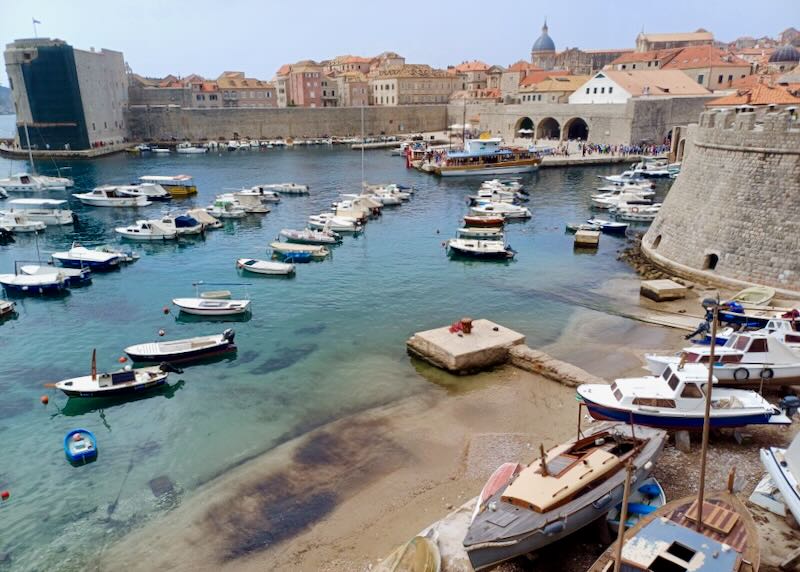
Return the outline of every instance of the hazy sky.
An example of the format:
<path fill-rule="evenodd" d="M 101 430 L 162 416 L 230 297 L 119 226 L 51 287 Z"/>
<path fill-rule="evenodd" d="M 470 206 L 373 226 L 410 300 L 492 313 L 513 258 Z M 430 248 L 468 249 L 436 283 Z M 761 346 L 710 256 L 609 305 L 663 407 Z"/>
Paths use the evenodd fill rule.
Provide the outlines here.
<path fill-rule="evenodd" d="M 410 63 L 427 63 L 440 67 L 475 58 L 505 66 L 528 56 L 532 43 L 538 36 L 545 15 L 556 47 L 605 48 L 633 47 L 636 35 L 642 28 L 650 32 L 692 31 L 703 26 L 724 42 L 742 35 L 774 36 L 789 26 L 800 27 L 800 0 L 679 0 L 656 2 L 649 0 L 586 0 L 538 1 L 526 0 L 339 1 L 159 0 L 0 0 L 0 41 L 4 45 L 17 38 L 33 36 L 32 17 L 39 19 L 38 36 L 60 38 L 78 48 L 100 47 L 120 50 L 135 73 L 151 76 L 197 73 L 214 78 L 225 70 L 240 70 L 252 77 L 269 80 L 280 65 L 304 59 L 324 59 L 347 53 L 368 56 L 387 50 L 399 52 Z M 4 72 L 1 83 L 8 85 Z"/>

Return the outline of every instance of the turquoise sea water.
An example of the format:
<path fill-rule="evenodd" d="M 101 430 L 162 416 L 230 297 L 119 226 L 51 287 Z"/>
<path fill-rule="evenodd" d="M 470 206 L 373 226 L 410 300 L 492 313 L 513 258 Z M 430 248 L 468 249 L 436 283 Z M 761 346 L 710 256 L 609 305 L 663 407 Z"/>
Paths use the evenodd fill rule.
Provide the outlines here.
<path fill-rule="evenodd" d="M 285 197 L 267 216 L 254 215 L 201 237 L 164 244 L 134 244 L 142 259 L 120 271 L 95 275 L 94 282 L 59 299 L 18 298 L 18 317 L 0 324 L 0 440 L 0 489 L 11 492 L 10 500 L 0 504 L 0 553 L 9 553 L 11 569 L 81 570 L 88 544 L 104 545 L 166 507 L 154 497 L 150 481 L 166 475 L 178 492 L 171 502 L 184 502 L 199 485 L 235 465 L 309 429 L 349 413 L 435 388 L 418 372 L 405 354 L 404 341 L 415 331 L 449 323 L 463 316 L 488 317 L 525 333 L 533 346 L 555 340 L 578 301 L 600 304 L 589 291 L 612 276 L 633 272 L 615 258 L 625 240 L 604 235 L 597 254 L 575 254 L 562 225 L 587 218 L 590 190 L 598 184 L 597 176 L 620 168 L 549 169 L 527 177 L 533 220 L 509 225 L 508 241 L 519 253 L 511 264 L 448 260 L 441 242 L 452 236 L 466 210 L 465 197 L 477 188 L 481 178 L 442 180 L 404 168 L 403 160 L 381 150 L 366 153 L 369 182 L 398 182 L 416 186 L 416 198 L 370 222 L 362 236 L 346 238 L 327 261 L 299 266 L 293 280 L 237 275 L 234 259 L 245 256 L 267 258 L 266 248 L 282 228 L 302 228 L 307 216 L 327 209 L 340 192 L 356 192 L 360 183 L 360 154 L 343 147 L 315 147 L 195 156 L 139 157 L 120 155 L 93 161 L 61 163 L 76 181 L 75 193 L 101 184 L 129 182 L 144 174 L 192 174 L 200 191 L 196 198 L 172 201 L 179 208 L 207 205 L 224 188 L 291 180 L 312 185 L 311 197 Z M 184 374 L 171 376 L 172 388 L 144 399 L 85 404 L 43 388 L 43 383 L 88 373 L 92 349 L 97 348 L 99 370 L 115 368 L 125 345 L 156 339 L 159 328 L 171 339 L 216 333 L 229 326 L 237 330 L 237 357 L 186 369 Z M 173 297 L 193 295 L 192 281 L 247 282 L 253 310 L 250 321 L 231 324 L 179 320 L 161 312 Z M 163 204 L 137 210 L 88 208 L 69 197 L 80 222 L 74 227 L 50 228 L 37 240 L 41 258 L 76 241 L 89 245 L 116 242 L 113 227 L 161 214 Z M 76 426 L 92 430 L 99 440 L 99 461 L 75 469 L 64 460 L 62 437 Z M 37 241 L 21 235 L 15 244 L 0 247 L 0 272 L 13 272 L 14 260 L 36 260 Z M 0 174 L 27 169 L 27 164 L 0 159 Z M 39 172 L 54 174 L 53 162 L 41 161 Z M 8 130 L 8 117 L 0 117 L 0 130 Z M 38 403 L 42 394 L 50 395 L 49 406 Z M 67 197 L 67 192 L 50 192 L 47 197 Z"/>

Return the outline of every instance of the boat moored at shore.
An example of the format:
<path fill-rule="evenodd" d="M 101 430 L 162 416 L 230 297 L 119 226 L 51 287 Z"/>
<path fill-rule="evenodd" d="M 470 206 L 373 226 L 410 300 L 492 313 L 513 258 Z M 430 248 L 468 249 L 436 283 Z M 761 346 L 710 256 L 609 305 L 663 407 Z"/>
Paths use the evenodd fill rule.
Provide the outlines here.
<path fill-rule="evenodd" d="M 502 147 L 502 139 L 496 138 L 466 140 L 464 149 L 460 151 L 446 152 L 438 164 L 434 164 L 432 169 L 435 174 L 442 176 L 484 175 L 501 175 L 534 172 L 542 161 L 537 155 L 526 149 Z"/>

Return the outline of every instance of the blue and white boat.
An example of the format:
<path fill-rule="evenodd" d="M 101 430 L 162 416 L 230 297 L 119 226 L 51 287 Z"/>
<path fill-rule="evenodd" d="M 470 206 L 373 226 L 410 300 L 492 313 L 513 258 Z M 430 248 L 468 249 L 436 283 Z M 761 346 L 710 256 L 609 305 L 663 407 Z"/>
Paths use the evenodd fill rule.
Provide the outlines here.
<path fill-rule="evenodd" d="M 39 276 L 57 274 L 63 275 L 66 279 L 67 286 L 71 288 L 85 285 L 91 283 L 92 279 L 90 268 L 62 268 L 34 263 L 28 264 L 18 264 L 18 274 L 34 276 Z"/>
<path fill-rule="evenodd" d="M 709 370 L 702 364 L 686 364 L 681 367 L 667 366 L 660 376 L 647 376 L 638 378 L 618 379 L 611 384 L 585 384 L 578 387 L 577 392 L 594 419 L 619 421 L 652 427 L 680 430 L 702 429 L 704 420 L 705 396 Z M 756 424 L 791 424 L 790 419 L 755 391 L 713 387 L 710 422 L 712 428 L 738 427 Z"/>
<path fill-rule="evenodd" d="M 67 287 L 67 279 L 61 272 L 42 275 L 8 274 L 0 274 L 0 284 L 8 294 L 24 295 L 53 295 L 62 293 Z"/>
<path fill-rule="evenodd" d="M 626 232 L 628 227 L 628 223 L 612 221 L 595 217 L 587 220 L 586 223 L 599 227 L 602 232 L 609 234 L 619 234 L 624 235 Z"/>
<path fill-rule="evenodd" d="M 433 172 L 441 176 L 486 175 L 498 175 L 524 173 L 532 172 L 538 169 L 541 159 L 538 154 L 527 149 L 502 147 L 502 138 L 467 139 L 463 150 L 447 152 L 441 162 L 433 166 Z"/>
<path fill-rule="evenodd" d="M 120 256 L 114 253 L 103 252 L 96 250 L 92 250 L 82 246 L 74 242 L 69 251 L 58 252 L 54 252 L 51 256 L 53 260 L 68 268 L 89 268 L 94 271 L 104 271 L 113 270 L 119 267 L 121 260 Z"/>
<path fill-rule="evenodd" d="M 97 442 L 93 433 L 85 429 L 76 429 L 71 431 L 65 436 L 63 445 L 66 457 L 72 463 L 86 463 L 95 460 L 98 453 Z"/>

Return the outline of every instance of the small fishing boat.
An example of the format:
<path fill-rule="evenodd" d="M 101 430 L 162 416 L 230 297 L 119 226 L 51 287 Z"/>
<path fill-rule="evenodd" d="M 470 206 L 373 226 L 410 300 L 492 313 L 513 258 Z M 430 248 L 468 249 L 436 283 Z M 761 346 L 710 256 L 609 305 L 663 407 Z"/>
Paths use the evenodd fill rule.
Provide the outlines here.
<path fill-rule="evenodd" d="M 598 209 L 608 209 L 623 204 L 641 206 L 652 205 L 652 199 L 637 191 L 623 190 L 625 191 L 615 191 L 593 195 L 591 198 L 591 206 Z"/>
<path fill-rule="evenodd" d="M 638 378 L 618 379 L 611 384 L 585 384 L 577 387 L 577 394 L 586 405 L 590 415 L 596 419 L 621 421 L 645 426 L 678 430 L 701 429 L 704 421 L 705 399 L 705 388 L 708 382 L 708 370 L 704 365 L 687 363 L 680 369 L 674 366 L 667 367 L 660 376 L 647 376 Z M 791 424 L 789 418 L 757 393 L 749 390 L 721 388 L 714 387 L 710 415 L 711 428 L 740 427 L 756 424 Z"/>
<path fill-rule="evenodd" d="M 340 235 L 330 230 L 320 230 L 320 231 L 309 229 L 296 230 L 288 229 L 282 229 L 279 234 L 289 242 L 301 244 L 323 245 L 336 244 L 340 243 L 342 239 Z"/>
<path fill-rule="evenodd" d="M 535 551 L 573 533 L 600 518 L 622 500 L 626 475 L 625 466 L 631 460 L 636 482 L 646 479 L 667 441 L 667 433 L 663 430 L 614 424 L 603 424 L 545 452 L 542 446 L 540 456 L 514 475 L 482 504 L 462 543 L 475 570 L 483 570 L 506 560 Z"/>
<path fill-rule="evenodd" d="M 0 317 L 6 316 L 11 314 L 15 312 L 15 303 L 12 301 L 8 301 L 0 299 Z"/>
<path fill-rule="evenodd" d="M 237 268 L 253 273 L 269 275 L 289 275 L 295 272 L 294 264 L 243 258 L 237 260 L 236 264 Z"/>
<path fill-rule="evenodd" d="M 640 174 L 636 173 L 632 170 L 628 170 L 618 175 L 614 175 L 606 176 L 598 175 L 598 177 L 612 183 L 644 183 L 647 181 Z"/>
<path fill-rule="evenodd" d="M 621 203 L 610 210 L 616 219 L 633 222 L 652 222 L 660 210 L 661 204 L 657 203 L 652 205 L 632 205 L 627 203 L 623 204 Z"/>
<path fill-rule="evenodd" d="M 261 189 L 274 191 L 281 194 L 294 195 L 305 195 L 309 194 L 310 188 L 309 186 L 295 183 L 278 183 L 274 184 L 269 184 L 257 185 Z"/>
<path fill-rule="evenodd" d="M 502 216 L 476 216 L 468 215 L 463 217 L 466 227 L 502 227 L 505 223 L 505 218 Z"/>
<path fill-rule="evenodd" d="M 237 192 L 237 194 L 249 194 L 258 196 L 263 203 L 276 203 L 280 202 L 280 195 L 273 190 L 266 189 L 263 185 L 257 185 L 247 189 L 243 189 Z"/>
<path fill-rule="evenodd" d="M 39 191 L 54 190 L 65 190 L 74 185 L 72 179 L 61 177 L 52 177 L 26 173 L 18 173 L 6 178 L 0 179 L 0 187 L 6 191 L 11 192 Z"/>
<path fill-rule="evenodd" d="M 68 287 L 77 287 L 91 283 L 92 279 L 91 271 L 88 267 L 82 268 L 58 268 L 49 265 L 31 264 L 19 264 L 18 269 L 20 274 L 35 276 L 49 275 L 54 274 L 62 274 L 66 279 L 66 283 Z"/>
<path fill-rule="evenodd" d="M 504 236 L 502 228 L 494 227 L 476 228 L 465 227 L 457 229 L 457 237 L 467 239 L 502 240 Z"/>
<path fill-rule="evenodd" d="M 46 225 L 65 225 L 72 224 L 75 220 L 77 216 L 67 207 L 67 200 L 23 198 L 9 201 L 8 204 L 11 208 L 6 211 L 0 211 L 0 216 L 7 214 L 11 215 L 16 214 L 21 214 L 31 221 L 38 221 L 42 222 Z"/>
<path fill-rule="evenodd" d="M 739 292 L 730 299 L 743 305 L 744 304 L 758 306 L 768 305 L 775 295 L 776 291 L 772 288 L 764 286 L 753 286 L 745 289 Z"/>
<path fill-rule="evenodd" d="M 97 207 L 140 207 L 150 205 L 151 203 L 146 196 L 140 195 L 132 196 L 134 195 L 123 194 L 118 191 L 116 186 L 108 185 L 98 187 L 87 193 L 74 193 L 73 196 L 81 201 L 85 205 Z"/>
<path fill-rule="evenodd" d="M 601 230 L 599 226 L 594 224 L 586 223 L 566 223 L 565 228 L 566 232 L 571 233 L 575 233 L 580 230 L 587 231 L 591 231 L 596 232 Z"/>
<path fill-rule="evenodd" d="M 318 260 L 323 259 L 330 254 L 330 250 L 324 246 L 318 245 L 310 245 L 282 242 L 275 241 L 270 243 L 268 247 L 272 248 L 273 252 L 282 255 L 292 255 L 298 253 L 309 253 L 311 257 Z"/>
<path fill-rule="evenodd" d="M 172 300 L 172 303 L 180 309 L 180 311 L 188 314 L 206 316 L 224 316 L 246 314 L 249 310 L 251 300 L 214 299 L 209 299 L 201 297 L 194 298 L 177 298 Z"/>
<path fill-rule="evenodd" d="M 507 219 L 524 219 L 531 218 L 531 212 L 527 207 L 506 203 L 490 203 L 492 202 L 470 208 L 470 214 L 472 215 L 489 217 L 487 216 L 500 215 Z"/>
<path fill-rule="evenodd" d="M 233 201 L 225 200 L 221 200 L 218 198 L 213 204 L 206 207 L 206 211 L 212 216 L 218 219 L 240 219 L 247 216 L 247 212 Z"/>
<path fill-rule="evenodd" d="M 25 214 L 15 213 L 0 213 L 0 227 L 15 233 L 26 232 L 39 232 L 45 230 L 46 226 L 45 222 L 30 220 Z"/>
<path fill-rule="evenodd" d="M 205 209 L 198 208 L 188 210 L 185 214 L 195 219 L 204 225 L 204 228 L 209 229 L 215 229 L 222 228 L 223 225 L 221 221 L 209 214 Z"/>
<path fill-rule="evenodd" d="M 54 273 L 42 275 L 8 274 L 0 274 L 0 285 L 9 293 L 17 294 L 40 295 L 52 295 L 62 293 L 67 287 L 67 279 L 62 273 Z"/>
<path fill-rule="evenodd" d="M 179 368 L 175 368 L 166 363 L 159 366 L 134 369 L 127 366 L 121 370 L 105 373 L 97 373 L 93 361 L 92 374 L 84 376 L 63 380 L 52 385 L 68 396 L 89 398 L 98 397 L 108 397 L 135 394 L 153 389 L 164 384 L 170 372 L 183 373 Z"/>
<path fill-rule="evenodd" d="M 484 240 L 455 238 L 448 241 L 447 245 L 449 253 L 476 258 L 489 259 L 512 259 L 516 253 L 511 247 L 506 245 L 502 240 Z"/>
<path fill-rule="evenodd" d="M 800 522 L 800 436 L 795 436 L 788 448 L 772 447 L 760 449 L 760 455 L 761 461 L 773 482 L 780 492 L 785 505 L 795 518 Z"/>
<path fill-rule="evenodd" d="M 268 214 L 272 210 L 266 206 L 258 196 L 253 194 L 235 192 L 217 195 L 215 202 L 215 207 L 217 203 L 228 202 L 235 208 L 239 208 L 250 214 Z"/>
<path fill-rule="evenodd" d="M 800 321 L 800 312 L 793 310 L 786 312 L 779 310 L 767 308 L 745 308 L 737 302 L 731 302 L 727 304 L 727 308 L 719 310 L 719 319 L 720 323 L 734 324 L 753 329 L 760 329 L 766 327 L 769 322 L 773 320 L 783 319 L 791 321 Z"/>
<path fill-rule="evenodd" d="M 167 215 L 161 218 L 161 224 L 165 229 L 174 230 L 178 236 L 201 235 L 205 229 L 204 225 L 194 218 L 187 215 L 179 215 L 175 216 L 171 215 Z"/>
<path fill-rule="evenodd" d="M 436 541 L 424 536 L 416 536 L 406 543 L 398 547 L 372 569 L 376 572 L 440 572 L 441 566 L 441 555 Z"/>
<path fill-rule="evenodd" d="M 157 341 L 133 345 L 125 348 L 124 351 L 133 362 L 160 362 L 181 363 L 206 358 L 224 353 L 236 351 L 236 346 L 234 342 L 235 332 L 231 329 L 226 329 L 221 334 L 195 337 L 186 339 L 169 341 Z"/>
<path fill-rule="evenodd" d="M 156 154 L 170 154 L 171 152 L 169 148 L 151 147 L 150 151 Z"/>
<path fill-rule="evenodd" d="M 596 217 L 586 220 L 587 224 L 597 227 L 603 232 L 609 234 L 625 234 L 629 225 L 626 223 L 612 221 Z"/>
<path fill-rule="evenodd" d="M 191 175 L 161 176 L 156 176 L 151 175 L 139 177 L 139 182 L 157 184 L 162 187 L 174 197 L 186 197 L 197 193 L 197 188 Z"/>
<path fill-rule="evenodd" d="M 55 252 L 51 254 L 52 259 L 62 265 L 68 268 L 89 268 L 96 271 L 105 271 L 117 269 L 121 261 L 119 255 L 86 248 L 77 243 L 73 243 L 69 251 Z"/>
<path fill-rule="evenodd" d="M 142 184 L 122 185 L 113 186 L 120 195 L 135 197 L 143 196 L 149 201 L 170 201 L 173 196 L 160 185 L 155 183 L 140 183 Z"/>
<path fill-rule="evenodd" d="M 654 477 L 649 477 L 640 484 L 638 482 L 636 489 L 631 489 L 631 493 L 627 505 L 627 517 L 625 527 L 627 529 L 631 528 L 637 524 L 641 518 L 654 512 L 666 504 L 666 499 L 664 491 L 658 482 Z M 606 518 L 609 527 L 614 533 L 618 532 L 620 522 L 622 502 L 610 510 Z"/>
<path fill-rule="evenodd" d="M 131 240 L 143 241 L 162 240 L 169 240 L 177 238 L 177 231 L 175 227 L 163 224 L 161 220 L 137 220 L 135 224 L 124 227 L 119 227 L 115 228 L 115 232 L 119 234 L 124 238 Z"/>
<path fill-rule="evenodd" d="M 328 230 L 339 233 L 355 233 L 361 231 L 362 225 L 355 219 L 347 217 L 341 217 L 331 213 L 322 213 L 319 215 L 311 215 L 308 219 L 308 227 L 313 230 Z"/>
<path fill-rule="evenodd" d="M 176 147 L 176 152 L 179 154 L 203 154 L 208 152 L 208 148 L 204 147 L 199 147 L 193 146 L 190 142 L 186 141 L 186 142 L 179 143 Z"/>
<path fill-rule="evenodd" d="M 96 459 L 98 452 L 96 439 L 92 432 L 85 429 L 75 429 L 66 434 L 64 438 L 63 445 L 66 457 L 72 463 L 86 463 Z"/>

